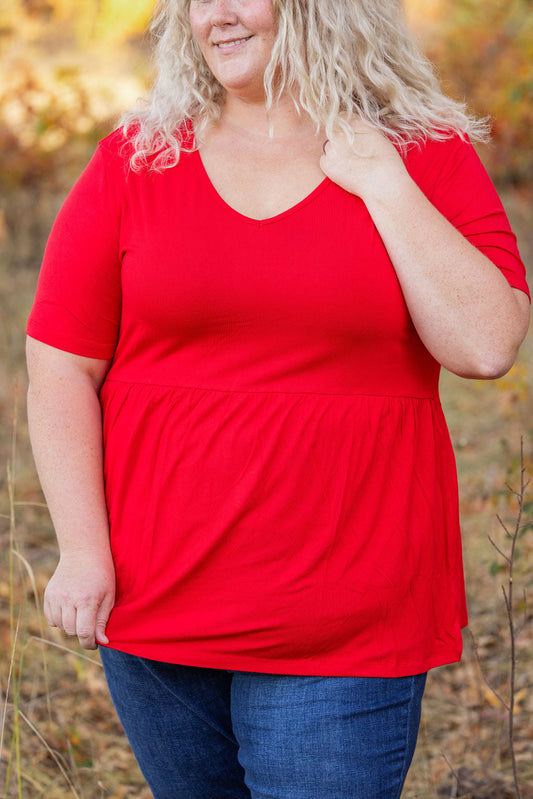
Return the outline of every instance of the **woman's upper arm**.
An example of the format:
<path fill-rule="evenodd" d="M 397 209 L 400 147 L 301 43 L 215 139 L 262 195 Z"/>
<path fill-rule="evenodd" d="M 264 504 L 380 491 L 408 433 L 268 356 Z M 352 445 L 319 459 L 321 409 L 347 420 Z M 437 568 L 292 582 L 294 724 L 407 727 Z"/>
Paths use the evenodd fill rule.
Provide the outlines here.
<path fill-rule="evenodd" d="M 113 357 L 118 338 L 122 307 L 121 209 L 124 196 L 124 166 L 118 152 L 110 150 L 110 144 L 99 148 L 67 197 L 55 221 L 47 243 L 39 276 L 36 294 L 26 331 L 32 338 L 65 352 L 105 361 Z"/>
<path fill-rule="evenodd" d="M 415 181 L 438 211 L 498 268 L 506 278 L 511 287 L 521 290 L 517 294 L 529 294 L 524 267 L 518 250 L 517 241 L 500 198 L 476 151 L 470 142 L 458 136 L 442 141 L 428 141 L 425 146 L 410 152 L 408 159 L 408 168 Z M 528 315 L 524 297 L 517 300 L 526 320 Z"/>
<path fill-rule="evenodd" d="M 520 317 L 519 323 L 520 321 L 522 332 L 522 340 L 524 339 L 527 333 L 530 321 L 531 304 L 528 295 L 523 291 L 516 288 L 512 288 L 517 304 Z"/>
<path fill-rule="evenodd" d="M 68 352 L 49 345 L 27 335 L 26 349 L 27 364 L 31 387 L 38 388 L 45 385 L 56 384 L 78 377 L 90 379 L 95 391 L 99 391 L 111 363 L 111 359 L 106 359 L 87 357 Z M 63 382 L 63 386 L 69 384 Z"/>

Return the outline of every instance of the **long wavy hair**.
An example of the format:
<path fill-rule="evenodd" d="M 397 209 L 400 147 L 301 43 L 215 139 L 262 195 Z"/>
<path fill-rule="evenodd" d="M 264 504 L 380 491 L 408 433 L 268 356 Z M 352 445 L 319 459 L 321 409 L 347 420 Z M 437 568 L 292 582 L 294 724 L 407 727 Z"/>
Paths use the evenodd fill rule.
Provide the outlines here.
<path fill-rule="evenodd" d="M 288 92 L 299 109 L 307 114 L 332 139 L 339 127 L 352 134 L 346 118 L 357 114 L 402 146 L 428 138 L 444 139 L 458 132 L 480 142 L 488 137 L 489 121 L 476 119 L 467 113 L 466 107 L 443 94 L 433 66 L 421 52 L 406 24 L 401 0 L 272 0 L 279 32 L 264 78 L 267 112 L 284 92 Z M 151 27 L 154 38 L 155 79 L 150 93 L 122 118 L 123 131 L 133 145 L 132 168 L 138 169 L 150 163 L 151 168 L 158 170 L 176 165 L 181 150 L 194 148 L 194 141 L 182 135 L 184 123 L 194 121 L 195 136 L 199 140 L 209 123 L 219 118 L 224 100 L 224 90 L 211 73 L 192 32 L 189 19 L 190 0 L 160 0 Z"/>

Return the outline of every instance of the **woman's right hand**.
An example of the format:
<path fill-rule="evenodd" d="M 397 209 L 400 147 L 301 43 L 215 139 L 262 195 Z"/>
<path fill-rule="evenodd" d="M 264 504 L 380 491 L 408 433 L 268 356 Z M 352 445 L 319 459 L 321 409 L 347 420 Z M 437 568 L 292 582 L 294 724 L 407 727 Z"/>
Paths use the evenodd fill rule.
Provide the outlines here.
<path fill-rule="evenodd" d="M 107 622 L 115 601 L 115 573 L 111 553 L 95 553 L 81 550 L 73 553 L 62 554 L 58 566 L 46 589 L 44 599 L 44 613 L 49 624 L 63 630 L 68 636 L 77 636 L 82 647 L 86 649 L 97 649 L 97 643 L 107 644 L 109 642 L 105 632 Z"/>
<path fill-rule="evenodd" d="M 110 364 L 109 360 L 89 358 L 57 349 L 28 336 L 27 351 L 29 377 L 28 418 L 31 441 L 38 472 L 59 543 L 60 561 L 45 593 L 44 610 L 47 621 L 70 635 L 77 635 L 82 647 L 94 650 L 98 642 L 108 644 L 105 629 L 115 598 L 115 569 L 110 548 L 108 516 L 104 489 L 102 411 L 99 399 L 99 392 Z"/>

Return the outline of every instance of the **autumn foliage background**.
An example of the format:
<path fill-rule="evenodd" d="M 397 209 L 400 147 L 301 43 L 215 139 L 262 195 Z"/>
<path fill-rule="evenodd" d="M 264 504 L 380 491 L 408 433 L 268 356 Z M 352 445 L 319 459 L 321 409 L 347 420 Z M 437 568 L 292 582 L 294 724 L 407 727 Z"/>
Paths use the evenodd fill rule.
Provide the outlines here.
<path fill-rule="evenodd" d="M 48 231 L 65 195 L 92 153 L 97 141 L 115 126 L 119 114 L 146 90 L 150 80 L 149 39 L 144 33 L 153 5 L 152 0 L 0 0 L 0 652 L 1 724 L 0 797 L 95 798 L 150 797 L 114 717 L 97 657 L 44 626 L 40 609 L 44 587 L 57 558 L 53 533 L 32 463 L 25 418 L 24 328 Z M 463 663 L 434 671 L 430 677 L 418 749 L 404 798 L 459 797 L 503 799 L 517 795 L 512 783 L 506 711 L 486 682 L 505 698 L 509 693 L 509 635 L 501 588 L 506 579 L 505 564 L 486 538 L 489 533 L 504 550 L 508 542 L 495 514 L 511 524 L 516 514 L 516 499 L 506 486 L 518 487 L 520 439 L 524 440 L 524 465 L 532 477 L 533 425 L 530 362 L 533 346 L 530 334 L 514 369 L 503 379 L 489 384 L 442 375 L 443 398 L 459 466 L 466 573 L 473 640 L 467 633 Z M 501 192 L 531 276 L 533 258 L 533 3 L 529 0 L 405 0 L 408 16 L 428 55 L 436 63 L 447 92 L 466 101 L 476 113 L 493 117 L 493 140 L 479 152 Z M 524 626 L 517 640 L 516 732 L 515 745 L 522 797 L 533 797 L 533 653 L 532 612 L 524 597 L 533 584 L 532 490 L 526 497 L 515 572 L 517 621 Z"/>

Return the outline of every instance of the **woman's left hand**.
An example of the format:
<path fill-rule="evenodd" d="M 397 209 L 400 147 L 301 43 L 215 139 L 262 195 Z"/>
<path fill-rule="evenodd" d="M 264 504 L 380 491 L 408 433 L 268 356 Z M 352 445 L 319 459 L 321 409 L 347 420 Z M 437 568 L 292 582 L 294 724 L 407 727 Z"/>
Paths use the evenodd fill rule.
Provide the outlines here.
<path fill-rule="evenodd" d="M 388 138 L 362 119 L 354 119 L 351 124 L 355 134 L 355 142 L 351 143 L 345 133 L 341 129 L 334 140 L 328 140 L 324 146 L 324 153 L 320 160 L 320 167 L 327 177 L 347 191 L 364 199 L 370 193 L 378 192 L 390 186 L 395 179 L 403 179 L 407 174 L 402 158 L 394 145 Z"/>

